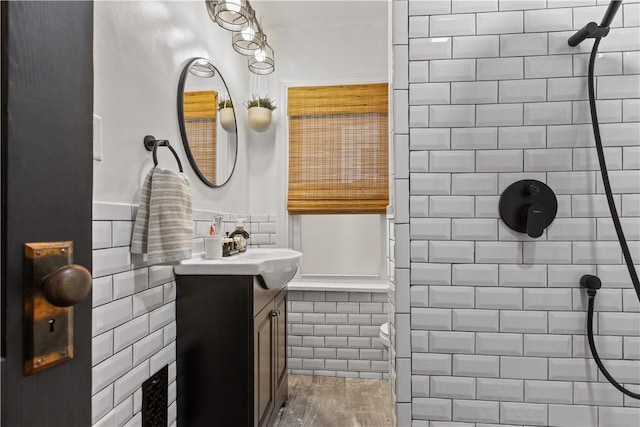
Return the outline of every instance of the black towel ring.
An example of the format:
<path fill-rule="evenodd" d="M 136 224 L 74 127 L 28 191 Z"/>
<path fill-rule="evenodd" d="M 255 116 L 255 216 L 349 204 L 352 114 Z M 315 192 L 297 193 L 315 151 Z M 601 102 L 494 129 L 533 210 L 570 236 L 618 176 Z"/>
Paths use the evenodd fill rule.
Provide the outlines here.
<path fill-rule="evenodd" d="M 154 165 L 158 166 L 157 155 L 157 148 L 160 146 L 165 146 L 170 149 L 174 156 L 178 164 L 180 172 L 183 173 L 183 168 L 181 162 L 177 153 L 168 140 L 157 140 L 153 135 L 148 135 L 144 137 L 144 143 L 145 149 L 149 151 L 153 151 L 153 155 Z"/>

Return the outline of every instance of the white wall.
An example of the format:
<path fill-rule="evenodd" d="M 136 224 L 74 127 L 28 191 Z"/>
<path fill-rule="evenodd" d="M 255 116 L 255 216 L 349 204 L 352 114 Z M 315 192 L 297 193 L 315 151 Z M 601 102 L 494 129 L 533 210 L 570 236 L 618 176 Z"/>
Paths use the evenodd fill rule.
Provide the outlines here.
<path fill-rule="evenodd" d="M 193 250 L 202 251 L 202 240 L 213 212 L 228 212 L 226 226 L 230 227 L 237 214 L 251 214 L 252 245 L 275 245 L 274 222 L 280 188 L 284 188 L 286 154 L 282 137 L 283 109 L 276 110 L 276 122 L 266 134 L 256 134 L 246 128 L 246 109 L 241 105 L 249 98 L 251 81 L 246 59 L 231 48 L 231 33 L 211 22 L 202 0 L 191 1 L 96 1 L 94 12 L 94 114 L 102 117 L 103 161 L 94 161 L 93 274 L 93 371 L 92 421 L 94 425 L 138 424 L 140 420 L 141 398 L 140 384 L 164 364 L 170 365 L 170 419 L 175 421 L 175 283 L 170 266 L 149 266 L 129 252 L 132 218 L 142 180 L 152 166 L 152 155 L 143 148 L 142 139 L 147 133 L 170 141 L 180 156 L 186 173 L 192 181 L 196 237 Z M 188 59 L 197 56 L 209 58 L 224 76 L 237 109 L 239 146 L 236 169 L 229 183 L 218 190 L 203 185 L 192 171 L 182 146 L 177 119 L 177 88 L 180 72 Z M 387 75 L 387 41 L 386 18 L 380 29 L 364 21 L 339 28 L 325 20 L 319 22 L 321 30 L 302 32 L 263 23 L 276 53 L 277 74 L 270 76 L 271 96 L 279 100 L 279 81 L 350 80 Z M 255 5 L 262 15 L 297 22 L 295 2 L 260 2 Z M 175 164 L 168 150 L 160 149 L 159 160 L 171 167 Z M 306 2 L 304 9 L 315 4 L 326 15 L 331 13 L 324 2 Z M 300 51 L 298 44 L 312 47 L 321 60 L 317 61 L 308 49 Z M 355 7 L 365 6 L 366 2 L 343 2 Z M 280 12 L 270 9 L 270 4 L 280 3 Z"/>
<path fill-rule="evenodd" d="M 285 83 L 297 82 L 308 85 L 337 84 L 352 81 L 378 79 L 386 82 L 388 70 L 386 4 L 380 1 L 347 1 L 337 2 L 315 1 L 270 1 L 260 0 L 255 6 L 260 15 L 264 16 L 264 24 L 270 45 L 275 49 L 276 71 L 268 77 L 270 96 L 276 99 L 280 108 L 275 110 L 275 123 L 266 134 L 257 134 L 250 131 L 247 146 L 250 179 L 252 183 L 250 190 L 250 208 L 252 213 L 276 213 L 279 205 L 287 202 L 282 198 L 278 199 L 278 188 L 285 188 L 286 172 L 285 167 L 286 151 L 281 151 L 286 145 L 286 117 L 282 88 Z M 374 10 L 367 15 L 373 20 L 348 18 L 359 11 L 360 15 L 368 8 Z M 261 88 L 267 83 L 263 79 Z"/>
<path fill-rule="evenodd" d="M 152 163 L 151 154 L 143 148 L 142 138 L 149 133 L 160 139 L 168 139 L 179 154 L 186 173 L 192 182 L 195 208 L 203 208 L 229 212 L 249 212 L 249 182 L 247 158 L 247 134 L 243 109 L 237 114 L 239 143 L 236 171 L 227 185 L 218 189 L 212 189 L 203 184 L 192 170 L 182 145 L 177 120 L 177 88 L 180 72 L 188 59 L 194 57 L 208 57 L 223 75 L 235 102 L 239 105 L 248 95 L 248 70 L 245 58 L 231 48 L 231 33 L 211 21 L 207 13 L 204 0 L 191 1 L 99 1 L 95 3 L 94 42 L 94 114 L 102 117 L 103 161 L 94 161 L 94 201 L 108 202 L 137 203 L 139 188 Z M 171 167 L 176 164 L 169 151 L 160 149 L 159 160 Z"/>
<path fill-rule="evenodd" d="M 233 212 L 249 212 L 253 214 L 274 214 L 278 205 L 277 190 L 285 176 L 278 178 L 278 169 L 282 161 L 276 150 L 284 143 L 283 125 L 286 112 L 281 108 L 276 109 L 272 128 L 262 135 L 246 128 L 246 110 L 242 105 L 251 95 L 250 86 L 255 84 L 255 76 L 248 72 L 246 59 L 231 48 L 231 33 L 212 23 L 207 14 L 204 1 L 98 1 L 95 6 L 94 41 L 95 90 L 94 113 L 102 118 L 103 160 L 94 162 L 94 201 L 136 203 L 139 187 L 152 162 L 150 153 L 145 151 L 141 142 L 144 135 L 151 134 L 160 139 L 169 139 L 180 155 L 194 190 L 194 207 Z M 260 80 L 260 87 L 265 87 L 268 81 L 271 96 L 280 104 L 280 81 L 326 82 L 380 79 L 386 77 L 388 64 L 386 18 L 369 21 L 365 19 L 387 11 L 382 1 L 341 1 L 338 9 L 331 9 L 337 2 L 308 1 L 302 2 L 260 0 L 255 4 L 276 55 L 276 72 Z M 197 56 L 209 58 L 223 74 L 237 107 L 239 147 L 235 173 L 223 188 L 213 190 L 201 183 L 189 165 L 181 143 L 177 119 L 176 93 L 180 71 L 188 59 Z M 368 8 L 375 10 L 359 20 L 329 18 L 333 13 L 350 15 Z M 174 163 L 167 150 L 161 150 L 160 160 L 170 165 Z"/>
<path fill-rule="evenodd" d="M 578 282 L 583 274 L 598 274 L 604 283 L 596 301 L 596 341 L 605 364 L 616 378 L 637 392 L 640 375 L 640 311 L 610 219 L 599 175 L 587 105 L 585 65 L 593 40 L 573 48 L 567 45 L 568 36 L 589 21 L 600 21 L 609 1 L 583 0 L 394 1 L 395 110 L 396 198 L 395 251 L 398 426 L 456 425 L 637 426 L 640 421 L 638 403 L 615 390 L 598 371 L 586 343 L 586 297 Z M 600 44 L 602 54 L 596 65 L 599 114 L 613 190 L 635 263 L 640 261 L 639 151 L 640 117 L 640 3 L 625 0 L 609 35 Z M 498 199 L 505 186 L 520 179 L 537 179 L 547 183 L 558 194 L 559 215 L 541 237 L 534 240 L 508 229 L 498 218 Z"/>
<path fill-rule="evenodd" d="M 237 114 L 239 143 L 236 172 L 223 188 L 213 189 L 202 184 L 191 168 L 182 145 L 177 120 L 177 92 L 178 78 L 185 63 L 192 57 L 208 57 L 224 76 L 234 101 L 239 106 L 248 95 L 248 70 L 245 58 L 232 50 L 230 33 L 211 21 L 202 0 L 192 1 L 96 1 L 94 9 L 94 114 L 102 117 L 103 161 L 94 161 L 93 247 L 92 420 L 94 426 L 139 425 L 141 417 L 141 383 L 165 364 L 169 364 L 169 420 L 174 427 L 176 417 L 175 282 L 171 266 L 150 266 L 130 253 L 132 221 L 142 180 L 152 166 L 152 155 L 143 148 L 143 136 L 151 134 L 160 139 L 169 139 L 180 157 L 185 171 L 192 183 L 195 228 L 194 252 L 203 251 L 202 237 L 207 233 L 210 218 L 217 212 L 226 212 L 225 229 L 231 228 L 237 213 L 249 214 L 249 185 L 244 114 Z M 159 160 L 170 167 L 177 167 L 168 149 L 159 149 Z M 266 231 L 255 235 L 252 243 L 268 244 L 273 240 Z M 272 230 L 274 226 L 254 224 L 270 218 L 252 218 L 251 230 Z"/>

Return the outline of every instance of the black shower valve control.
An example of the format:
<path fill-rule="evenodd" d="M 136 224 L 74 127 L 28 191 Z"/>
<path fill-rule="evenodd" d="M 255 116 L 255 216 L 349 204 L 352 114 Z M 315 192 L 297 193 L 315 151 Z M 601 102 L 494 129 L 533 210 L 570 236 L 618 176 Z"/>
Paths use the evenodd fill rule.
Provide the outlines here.
<path fill-rule="evenodd" d="M 539 194 L 540 190 L 538 186 L 536 186 L 536 184 L 532 182 L 527 187 L 525 191 L 530 195 L 533 196 Z"/>
<path fill-rule="evenodd" d="M 545 183 L 535 180 L 521 180 L 510 185 L 502 194 L 499 203 L 499 207 L 500 217 L 507 226 L 516 231 L 524 233 L 533 238 L 540 237 L 555 218 L 557 211 L 557 200 L 555 194 Z"/>
<path fill-rule="evenodd" d="M 526 206 L 526 214 L 524 210 L 520 213 L 527 218 L 525 218 L 526 224 L 526 233 L 531 237 L 535 238 L 539 237 L 543 234 L 545 226 L 544 225 L 545 221 L 544 208 L 540 203 L 536 203 Z"/>

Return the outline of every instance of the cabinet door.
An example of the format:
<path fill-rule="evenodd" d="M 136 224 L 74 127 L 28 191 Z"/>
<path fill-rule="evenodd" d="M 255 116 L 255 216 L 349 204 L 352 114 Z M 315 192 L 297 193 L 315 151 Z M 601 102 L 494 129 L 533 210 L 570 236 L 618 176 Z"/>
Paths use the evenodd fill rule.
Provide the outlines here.
<path fill-rule="evenodd" d="M 287 345 L 286 341 L 287 337 L 287 292 L 285 291 L 279 294 L 275 299 L 275 308 L 277 315 L 275 318 L 275 358 L 276 368 L 275 372 L 277 380 L 276 379 L 277 388 L 280 389 L 282 381 L 287 379 Z"/>
<path fill-rule="evenodd" d="M 272 308 L 272 304 L 268 304 L 254 319 L 254 422 L 254 426 L 265 426 L 269 421 L 274 405 L 274 390 L 275 392 L 273 369 L 274 364 L 273 341 L 273 327 L 272 316 L 273 312 Z"/>

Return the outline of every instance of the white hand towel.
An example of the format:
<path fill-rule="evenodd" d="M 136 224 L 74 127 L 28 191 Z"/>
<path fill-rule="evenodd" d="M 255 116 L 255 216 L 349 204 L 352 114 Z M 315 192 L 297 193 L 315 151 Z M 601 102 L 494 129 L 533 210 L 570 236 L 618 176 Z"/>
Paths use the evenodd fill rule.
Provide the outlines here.
<path fill-rule="evenodd" d="M 141 193 L 141 200 L 135 220 L 131 248 L 132 253 L 148 254 L 148 264 L 173 263 L 191 257 L 193 236 L 192 199 L 191 184 L 187 177 L 183 174 L 172 170 L 155 167 L 149 173 L 144 181 Z"/>

